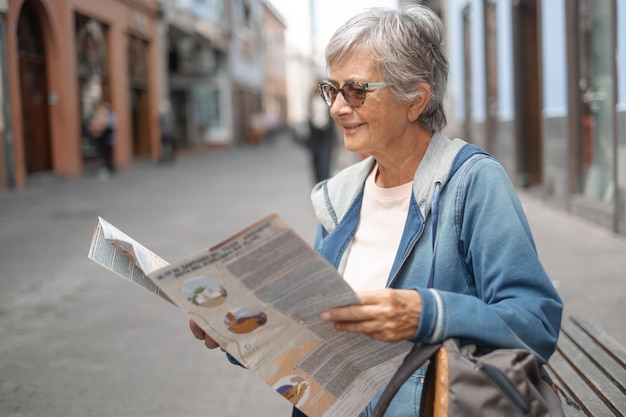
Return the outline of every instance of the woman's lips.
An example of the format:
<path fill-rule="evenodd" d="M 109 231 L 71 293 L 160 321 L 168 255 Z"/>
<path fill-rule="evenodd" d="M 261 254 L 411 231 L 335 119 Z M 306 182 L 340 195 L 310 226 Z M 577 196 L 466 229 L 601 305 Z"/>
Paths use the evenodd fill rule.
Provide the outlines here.
<path fill-rule="evenodd" d="M 365 123 L 348 123 L 342 125 L 345 132 L 353 132 L 355 131 Z"/>

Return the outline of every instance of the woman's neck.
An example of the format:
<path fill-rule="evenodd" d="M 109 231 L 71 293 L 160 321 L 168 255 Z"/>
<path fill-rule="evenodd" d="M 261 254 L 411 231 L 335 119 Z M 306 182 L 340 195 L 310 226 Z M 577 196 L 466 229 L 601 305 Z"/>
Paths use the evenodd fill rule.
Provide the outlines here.
<path fill-rule="evenodd" d="M 398 147 L 398 149 L 390 149 L 389 151 L 379 155 L 375 155 L 378 167 L 378 171 L 376 175 L 376 185 L 383 188 L 395 187 L 413 181 L 415 173 L 423 158 L 429 146 L 432 135 L 422 135 L 417 139 L 412 141 L 405 146 Z"/>

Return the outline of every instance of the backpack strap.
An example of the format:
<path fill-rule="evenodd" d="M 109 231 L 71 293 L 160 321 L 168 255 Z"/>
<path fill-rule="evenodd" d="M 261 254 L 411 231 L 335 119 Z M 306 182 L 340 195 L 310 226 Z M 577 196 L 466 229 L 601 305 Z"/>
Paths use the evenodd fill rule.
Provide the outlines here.
<path fill-rule="evenodd" d="M 479 155 L 492 156 L 484 150 L 473 144 L 467 143 L 460 149 L 452 163 L 450 169 L 448 178 L 450 179 L 463 164 L 474 155 Z"/>
<path fill-rule="evenodd" d="M 441 189 L 441 182 L 439 181 L 435 183 L 435 188 L 433 196 L 431 211 L 432 221 L 432 241 L 433 257 L 427 288 L 433 288 L 434 282 L 434 272 L 435 244 L 439 213 L 439 200 Z M 448 177 L 448 181 L 452 178 L 458 169 L 469 159 L 475 155 L 485 155 L 490 156 L 487 152 L 472 144 L 465 144 L 458 152 L 451 165 Z"/>

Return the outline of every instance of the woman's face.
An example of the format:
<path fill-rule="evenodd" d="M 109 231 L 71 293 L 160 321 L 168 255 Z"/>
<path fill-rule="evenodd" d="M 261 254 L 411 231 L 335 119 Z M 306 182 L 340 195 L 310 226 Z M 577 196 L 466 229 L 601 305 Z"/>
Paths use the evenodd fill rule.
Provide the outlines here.
<path fill-rule="evenodd" d="M 402 148 L 406 140 L 416 140 L 410 132 L 416 125 L 412 122 L 417 119 L 412 103 L 400 102 L 389 87 L 376 87 L 367 90 L 365 101 L 362 106 L 356 108 L 349 106 L 340 92 L 331 107 L 331 114 L 343 133 L 345 147 L 351 151 L 376 156 L 390 156 L 394 149 Z M 329 70 L 328 80 L 340 87 L 349 82 L 368 83 L 385 82 L 375 62 L 364 48 L 360 48 L 353 51 Z"/>

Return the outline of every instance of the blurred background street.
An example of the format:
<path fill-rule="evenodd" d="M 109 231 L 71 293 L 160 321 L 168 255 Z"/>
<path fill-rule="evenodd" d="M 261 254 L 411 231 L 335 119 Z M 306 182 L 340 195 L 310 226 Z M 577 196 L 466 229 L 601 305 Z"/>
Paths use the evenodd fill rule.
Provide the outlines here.
<path fill-rule="evenodd" d="M 306 151 L 286 136 L 262 147 L 205 152 L 181 158 L 173 165 L 139 164 L 104 182 L 94 174 L 77 180 L 48 178 L 24 191 L 0 193 L 0 358 L 0 415 L 4 417 L 192 417 L 289 416 L 289 404 L 247 371 L 229 364 L 221 352 L 208 350 L 190 334 L 184 314 L 151 293 L 116 276 L 86 258 L 97 215 L 102 216 L 169 261 L 218 242 L 265 215 L 275 211 L 310 243 L 316 226 L 308 198 L 312 180 Z M 548 206 L 522 190 L 522 199 L 530 220 L 542 260 L 566 302 L 566 311 L 582 314 L 597 323 L 625 345 L 626 330 L 623 324 L 626 300 L 622 285 L 626 263 L 626 241 L 596 226 Z"/>
<path fill-rule="evenodd" d="M 52 180 L 17 193 L 0 194 L 0 261 L 2 267 L 0 289 L 0 415 L 4 417 L 171 416 L 270 416 L 291 415 L 287 403 L 245 370 L 229 364 L 221 351 L 209 351 L 189 333 L 185 315 L 153 294 L 114 275 L 86 258 L 97 215 L 105 218 L 169 261 L 215 244 L 268 213 L 277 212 L 310 242 L 316 226 L 307 200 L 312 181 L 306 151 L 285 140 L 262 148 L 209 152 L 182 158 L 173 165 L 136 164 L 134 168 L 104 182 L 94 174 L 77 181 Z"/>

